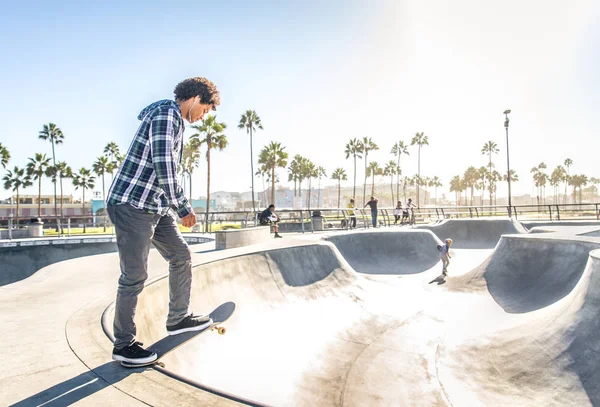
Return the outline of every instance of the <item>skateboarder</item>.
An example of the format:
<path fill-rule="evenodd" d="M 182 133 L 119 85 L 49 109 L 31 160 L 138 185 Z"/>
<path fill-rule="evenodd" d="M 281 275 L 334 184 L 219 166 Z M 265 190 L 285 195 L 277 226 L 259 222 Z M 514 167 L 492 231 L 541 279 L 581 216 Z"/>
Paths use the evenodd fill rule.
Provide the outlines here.
<path fill-rule="evenodd" d="M 397 204 L 396 208 L 394 210 L 394 219 L 395 217 L 394 225 L 396 225 L 400 219 L 401 217 L 402 205 L 401 201 L 398 201 Z"/>
<path fill-rule="evenodd" d="M 147 351 L 136 339 L 136 326 L 134 320 L 138 297 L 148 276 L 147 271 L 148 255 L 152 244 L 169 263 L 169 311 L 166 323 L 166 330 L 169 335 L 190 331 L 200 330 L 210 325 L 210 317 L 193 315 L 189 310 L 191 283 L 191 256 L 190 251 L 178 228 L 176 216 L 180 218 L 183 226 L 192 228 L 196 223 L 196 216 L 189 201 L 185 196 L 177 174 L 183 147 L 184 119 L 189 123 L 197 122 L 220 104 L 220 95 L 215 85 L 205 78 L 195 77 L 180 82 L 174 89 L 174 100 L 160 100 L 145 107 L 137 117 L 140 122 L 122 165 L 118 170 L 108 192 L 106 201 L 108 215 L 115 226 L 121 273 L 119 280 L 115 307 L 113 359 L 132 363 L 149 363 L 157 358 L 156 353 Z"/>
<path fill-rule="evenodd" d="M 364 207 L 368 205 L 371 209 L 371 213 L 373 228 L 377 228 L 377 219 L 378 211 L 377 206 L 378 200 L 373 196 L 371 196 L 371 199 L 366 203 Z"/>
<path fill-rule="evenodd" d="M 275 208 L 274 204 L 272 204 L 259 215 L 259 221 L 260 225 L 265 226 L 271 224 L 273 228 L 274 234 L 275 232 L 274 238 L 282 238 L 282 236 L 278 234 L 278 227 L 277 223 L 280 221 L 280 217 L 274 213 Z"/>
<path fill-rule="evenodd" d="M 450 258 L 451 258 L 449 250 L 453 242 L 452 239 L 448 238 L 445 240 L 445 244 L 441 247 L 440 252 L 440 256 L 442 263 L 443 267 L 442 274 L 443 276 L 447 276 L 447 268 L 450 262 Z"/>

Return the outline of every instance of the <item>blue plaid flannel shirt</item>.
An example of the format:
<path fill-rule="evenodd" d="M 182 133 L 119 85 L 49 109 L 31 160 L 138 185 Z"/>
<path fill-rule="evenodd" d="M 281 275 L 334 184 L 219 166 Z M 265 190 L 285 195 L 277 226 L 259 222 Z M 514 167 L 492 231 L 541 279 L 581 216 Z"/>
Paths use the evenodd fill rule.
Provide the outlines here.
<path fill-rule="evenodd" d="M 185 195 L 182 187 L 178 180 L 177 171 L 182 157 L 184 124 L 180 107 L 174 100 L 162 100 L 151 104 L 142 110 L 138 116 L 141 123 L 122 163 L 109 189 L 106 205 L 129 204 L 136 208 L 165 216 L 171 208 L 175 210 L 180 219 L 192 212 L 192 207 Z"/>

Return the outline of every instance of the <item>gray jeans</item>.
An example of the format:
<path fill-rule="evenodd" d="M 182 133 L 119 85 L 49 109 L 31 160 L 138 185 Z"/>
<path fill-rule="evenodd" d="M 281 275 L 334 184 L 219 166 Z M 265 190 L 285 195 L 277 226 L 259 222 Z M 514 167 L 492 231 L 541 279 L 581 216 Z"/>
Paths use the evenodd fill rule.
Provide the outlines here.
<path fill-rule="evenodd" d="M 450 262 L 450 261 L 447 255 L 443 255 L 442 254 L 441 259 L 443 266 L 443 272 L 447 272 L 447 268 Z"/>
<path fill-rule="evenodd" d="M 179 230 L 176 220 L 170 215 L 163 216 L 143 211 L 128 205 L 107 206 L 108 215 L 115 226 L 119 254 L 121 275 L 118 281 L 118 290 L 116 299 L 114 323 L 115 348 L 120 349 L 130 345 L 135 341 L 136 327 L 134 320 L 138 296 L 141 292 L 148 277 L 147 271 L 149 250 L 152 244 L 169 264 L 169 292 L 170 298 L 167 325 L 175 325 L 187 316 L 190 299 L 191 281 L 191 256 L 189 248 Z"/>

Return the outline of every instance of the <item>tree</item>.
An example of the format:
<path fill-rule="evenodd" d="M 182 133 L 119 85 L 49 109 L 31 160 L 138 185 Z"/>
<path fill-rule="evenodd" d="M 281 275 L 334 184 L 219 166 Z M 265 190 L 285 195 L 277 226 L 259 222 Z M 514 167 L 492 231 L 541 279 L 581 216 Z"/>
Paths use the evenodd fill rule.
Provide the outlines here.
<path fill-rule="evenodd" d="M 18 224 L 19 214 L 19 209 L 20 189 L 28 187 L 32 185 L 32 183 L 29 177 L 26 173 L 25 169 L 20 169 L 15 166 L 12 172 L 10 169 L 3 178 L 4 184 L 4 188 L 7 190 L 11 190 L 16 193 L 16 215 L 15 219 L 17 225 Z"/>
<path fill-rule="evenodd" d="M 574 188 L 573 193 L 575 199 L 574 203 L 578 203 L 576 201 L 576 190 L 579 189 L 579 202 L 581 205 L 582 201 L 582 191 L 584 186 L 587 185 L 588 181 L 588 177 L 582 174 L 576 174 L 571 176 L 570 177 L 570 182 L 573 187 Z"/>
<path fill-rule="evenodd" d="M 363 187 L 363 205 L 367 204 L 366 203 L 366 186 L 368 175 L 367 171 L 368 163 L 368 152 L 370 151 L 379 150 L 379 147 L 374 143 L 370 137 L 364 137 L 361 143 L 363 151 L 365 155 L 365 175 Z"/>
<path fill-rule="evenodd" d="M 297 184 L 300 179 L 301 171 L 301 155 L 296 155 L 290 164 L 288 168 L 289 175 L 288 177 L 288 181 L 294 181 L 294 197 L 298 196 L 297 195 Z M 300 185 L 300 193 L 301 191 L 301 183 Z"/>
<path fill-rule="evenodd" d="M 27 165 L 27 175 L 34 180 L 38 180 L 38 216 L 42 217 L 41 208 L 41 192 L 42 178 L 46 175 L 48 170 L 50 166 L 50 158 L 47 158 L 45 154 L 36 153 L 34 158 L 29 158 L 29 162 Z"/>
<path fill-rule="evenodd" d="M 193 199 L 193 195 L 192 190 L 193 184 L 192 180 L 195 169 L 199 167 L 200 155 L 199 146 L 196 142 L 189 141 L 184 144 L 182 155 L 181 168 L 182 172 L 188 176 L 189 182 L 189 197 L 190 203 Z"/>
<path fill-rule="evenodd" d="M 366 170 L 367 175 L 372 177 L 372 185 L 371 196 L 375 196 L 375 176 L 378 175 L 382 175 L 383 171 L 377 162 L 373 161 L 369 165 Z"/>
<path fill-rule="evenodd" d="M 252 146 L 253 132 L 255 132 L 257 128 L 262 130 L 263 128 L 262 123 L 260 118 L 254 110 L 247 110 L 241 117 L 238 127 L 240 130 L 245 128 L 250 137 L 250 144 L 251 166 L 251 170 L 252 184 L 251 182 L 252 193 L 253 211 L 256 212 L 256 209 L 254 195 L 254 180 L 253 157 Z"/>
<path fill-rule="evenodd" d="M 399 173 L 400 169 L 398 165 L 392 160 L 390 160 L 385 166 L 383 174 L 386 176 L 390 176 L 390 180 L 391 196 L 392 206 L 395 206 L 394 192 L 393 185 L 393 177 L 394 175 Z M 398 196 L 398 201 L 399 199 L 399 194 Z"/>
<path fill-rule="evenodd" d="M 470 200 L 470 204 L 472 207 L 473 203 L 474 188 L 479 176 L 478 170 L 474 167 L 472 166 L 468 168 L 467 169 L 463 176 L 464 181 L 467 188 L 471 188 Z"/>
<path fill-rule="evenodd" d="M 596 177 L 591 177 L 589 180 L 589 182 L 592 186 L 593 187 L 592 194 L 592 201 L 594 201 L 598 192 L 596 185 L 600 184 L 600 179 Z"/>
<path fill-rule="evenodd" d="M 342 168 L 336 168 L 332 174 L 331 178 L 338 181 L 338 200 L 337 207 L 340 208 L 341 194 L 341 181 L 345 181 L 347 180 L 347 176 L 345 170 Z"/>
<path fill-rule="evenodd" d="M 85 203 L 85 193 L 86 189 L 90 189 L 94 188 L 95 184 L 94 183 L 95 179 L 92 175 L 92 173 L 89 169 L 81 168 L 78 173 L 73 176 L 73 184 L 76 190 L 81 188 L 83 192 L 82 203 L 82 212 L 85 219 L 86 214 Z M 86 233 L 86 221 L 84 220 L 84 228 L 83 233 Z"/>
<path fill-rule="evenodd" d="M 9 162 L 11 157 L 9 152 L 7 148 L 2 145 L 2 143 L 0 143 L 0 165 L 5 169 Z"/>
<path fill-rule="evenodd" d="M 496 143 L 492 141 L 487 141 L 484 145 L 481 150 L 481 155 L 485 155 L 487 154 L 489 159 L 488 170 L 488 174 L 492 174 L 492 154 L 498 154 L 499 150 Z M 490 204 L 491 206 L 492 198 L 492 193 L 490 189 Z"/>
<path fill-rule="evenodd" d="M 209 114 L 206 118 L 202 120 L 202 124 L 192 126 L 190 127 L 198 132 L 190 136 L 190 141 L 194 140 L 193 143 L 197 143 L 198 147 L 206 143 L 207 149 L 206 155 L 207 163 L 207 187 L 206 210 L 205 232 L 208 232 L 208 224 L 210 204 L 210 193 L 211 155 L 210 153 L 212 149 L 224 150 L 228 145 L 228 141 L 226 135 L 222 133 L 226 128 L 226 124 L 217 122 L 215 116 Z"/>
<path fill-rule="evenodd" d="M 397 182 L 396 195 L 399 201 L 400 194 L 399 193 L 400 178 L 401 172 L 400 159 L 402 154 L 409 155 L 408 147 L 403 141 L 399 141 L 394 144 L 391 150 L 391 154 L 397 157 Z M 393 199 L 392 197 L 392 201 L 394 201 Z"/>
<path fill-rule="evenodd" d="M 567 187 L 569 184 L 569 176 L 570 168 L 573 164 L 573 160 L 569 158 L 568 158 L 564 160 L 564 165 L 566 168 L 566 174 L 564 178 L 565 186 L 565 190 L 564 201 L 565 205 L 567 202 Z"/>
<path fill-rule="evenodd" d="M 543 162 L 536 167 L 534 167 L 529 171 L 533 174 L 534 184 L 538 190 L 538 205 L 540 202 L 540 196 L 542 200 L 542 204 L 544 204 L 544 189 L 548 179 L 547 175 L 544 171 L 547 167 L 545 163 Z"/>
<path fill-rule="evenodd" d="M 316 179 L 317 177 L 319 181 L 318 184 L 318 192 L 317 207 L 320 207 L 320 203 L 321 185 L 321 181 L 322 177 L 327 177 L 325 168 L 321 166 L 318 166 L 316 170 Z"/>
<path fill-rule="evenodd" d="M 102 177 L 102 186 L 103 200 L 106 201 L 105 180 L 104 175 L 111 169 L 109 158 L 105 156 L 99 156 L 93 164 L 92 168 L 95 174 Z M 106 215 L 104 215 L 104 232 L 106 232 Z M 106 213 L 106 209 L 104 212 Z"/>
<path fill-rule="evenodd" d="M 550 178 L 550 185 L 554 187 L 553 193 L 554 197 L 553 199 L 553 203 L 559 203 L 559 186 L 563 181 L 566 175 L 566 171 L 562 165 L 558 165 L 552 172 Z"/>
<path fill-rule="evenodd" d="M 114 142 L 109 142 L 105 147 L 103 151 L 105 156 L 107 156 L 110 160 L 110 164 L 106 170 L 111 174 L 111 180 L 112 182 L 114 170 L 118 167 L 117 163 L 117 159 L 120 155 L 120 150 L 118 145 Z"/>
<path fill-rule="evenodd" d="M 281 143 L 272 141 L 269 145 L 265 146 L 260 153 L 259 158 L 259 164 L 262 164 L 269 171 L 271 182 L 271 203 L 275 205 L 275 183 L 276 179 L 275 172 L 276 168 L 285 168 L 287 164 L 288 153 L 284 151 L 285 147 L 281 147 Z"/>
<path fill-rule="evenodd" d="M 421 161 L 420 157 L 421 151 L 421 147 L 425 145 L 429 145 L 428 138 L 423 132 L 419 133 L 417 132 L 411 141 L 411 145 L 418 145 L 418 175 L 420 180 L 421 168 Z M 417 206 L 420 206 L 419 182 L 418 181 L 416 186 L 417 190 Z"/>
<path fill-rule="evenodd" d="M 64 136 L 60 128 L 59 128 L 53 123 L 49 123 L 48 125 L 44 124 L 42 129 L 39 133 L 39 138 L 50 142 L 52 146 L 52 159 L 53 163 L 52 166 L 56 167 L 55 145 L 63 143 Z M 56 218 L 57 226 L 57 231 L 59 231 L 59 222 L 57 206 L 57 194 L 56 177 L 53 177 L 54 191 L 54 210 Z"/>
<path fill-rule="evenodd" d="M 451 179 L 450 184 L 450 192 L 455 192 L 455 198 L 457 207 L 458 206 L 460 205 L 460 197 L 462 193 L 462 185 L 461 178 L 458 174 Z"/>
<path fill-rule="evenodd" d="M 438 176 L 434 176 L 430 181 L 430 186 L 435 188 L 435 198 L 434 205 L 438 206 L 437 205 L 437 188 L 443 186 L 439 177 Z"/>
<path fill-rule="evenodd" d="M 61 218 L 63 215 L 63 206 L 64 202 L 63 187 L 63 182 L 62 182 L 64 178 L 72 178 L 73 176 L 72 169 L 65 163 L 67 162 L 62 161 L 57 164 L 56 169 L 55 176 L 58 176 L 59 180 L 60 192 L 61 201 L 60 206 L 60 210 Z"/>
<path fill-rule="evenodd" d="M 362 159 L 363 147 L 362 143 L 358 139 L 354 138 L 349 141 L 346 145 L 345 153 L 346 155 L 346 159 L 353 155 L 354 163 L 354 173 L 353 190 L 353 194 L 352 198 L 356 200 L 356 192 L 355 194 L 356 186 L 356 177 L 357 161 L 356 163 L 357 158 Z"/>
<path fill-rule="evenodd" d="M 307 207 L 310 212 L 312 178 L 317 177 L 317 168 L 313 162 L 307 158 L 303 157 L 301 163 L 301 169 L 302 179 L 307 179 L 308 188 Z"/>

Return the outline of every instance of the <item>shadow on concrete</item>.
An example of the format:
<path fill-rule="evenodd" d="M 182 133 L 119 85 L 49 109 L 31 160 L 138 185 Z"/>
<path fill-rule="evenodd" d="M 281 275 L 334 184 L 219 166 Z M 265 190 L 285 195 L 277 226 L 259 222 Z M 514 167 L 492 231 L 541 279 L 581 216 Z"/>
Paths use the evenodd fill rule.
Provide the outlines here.
<path fill-rule="evenodd" d="M 0 249 L 0 286 L 2 286 L 26 279 L 41 269 L 55 263 L 67 260 L 86 256 L 116 252 L 117 248 L 116 243 L 111 242 L 107 243 L 96 243 L 37 246 L 25 246 L 9 247 Z"/>
<path fill-rule="evenodd" d="M 439 252 L 436 247 L 440 242 L 436 239 L 434 234 L 428 231 L 413 230 L 409 232 L 396 231 L 392 232 L 376 232 L 348 234 L 328 237 L 328 240 L 336 246 L 342 255 L 354 270 L 360 273 L 367 274 L 404 275 L 421 273 L 432 268 L 440 261 Z"/>

